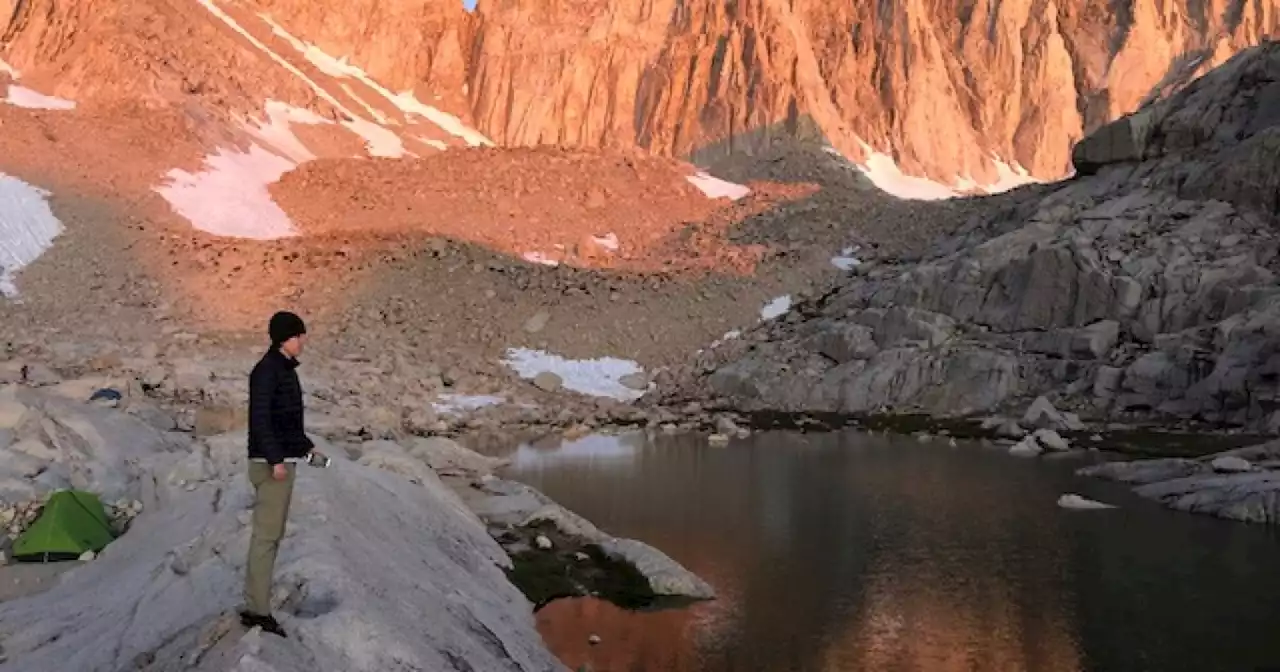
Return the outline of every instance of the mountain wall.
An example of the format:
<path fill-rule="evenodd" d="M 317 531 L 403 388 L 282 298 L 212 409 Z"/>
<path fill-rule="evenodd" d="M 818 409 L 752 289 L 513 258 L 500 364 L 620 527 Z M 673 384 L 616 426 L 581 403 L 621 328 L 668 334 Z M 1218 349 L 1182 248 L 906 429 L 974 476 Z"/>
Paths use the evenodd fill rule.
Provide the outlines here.
<path fill-rule="evenodd" d="M 1069 172 L 1071 145 L 1088 131 L 1137 108 L 1156 89 L 1184 82 L 1280 29 L 1280 8 L 1271 0 L 1086 0 L 1060 3 L 1053 0 L 907 0 L 890 3 L 818 0 L 650 0 L 544 1 L 482 0 L 477 9 L 469 74 L 469 101 L 478 127 L 500 144 L 639 145 L 666 154 L 685 155 L 710 145 L 733 151 L 749 149 L 776 136 L 817 131 L 853 160 L 865 160 L 867 146 L 893 156 L 905 171 L 952 183 L 958 175 L 986 184 L 998 178 L 992 155 L 1047 179 Z"/>
<path fill-rule="evenodd" d="M 1017 191 L 988 202 L 1004 211 L 976 217 L 917 260 L 870 258 L 831 290 L 705 354 L 690 369 L 694 385 L 667 394 L 674 401 L 709 395 L 739 409 L 864 413 L 882 410 L 964 414 L 1017 408 L 1044 394 L 1086 416 L 1109 421 L 1202 422 L 1274 433 L 1280 430 L 1280 241 L 1280 41 L 1244 51 L 1178 93 L 1099 129 L 1075 147 L 1077 179 Z"/>
<path fill-rule="evenodd" d="M 871 3 L 852 0 L 481 0 L 473 13 L 456 3 L 421 0 L 359 0 L 338 4 L 293 0 L 97 0 L 68 4 L 45 0 L 0 0 L 0 58 L 52 80 L 53 92 L 80 100 L 95 97 L 141 98 L 187 105 L 193 96 L 215 108 L 260 106 L 268 97 L 324 109 L 327 105 L 248 44 L 233 44 L 200 6 L 227 12 L 248 27 L 264 15 L 317 49 L 357 65 L 391 91 L 418 90 L 501 145 L 640 146 L 658 153 L 710 160 L 718 154 L 754 150 L 778 137 L 810 136 L 825 139 L 854 161 L 865 162 L 874 152 L 891 156 L 904 172 L 950 183 L 993 184 L 1003 176 L 998 163 L 1020 166 L 1041 179 L 1069 173 L 1071 146 L 1088 132 L 1180 86 L 1266 36 L 1280 34 L 1280 7 L 1272 0 L 915 0 Z"/>

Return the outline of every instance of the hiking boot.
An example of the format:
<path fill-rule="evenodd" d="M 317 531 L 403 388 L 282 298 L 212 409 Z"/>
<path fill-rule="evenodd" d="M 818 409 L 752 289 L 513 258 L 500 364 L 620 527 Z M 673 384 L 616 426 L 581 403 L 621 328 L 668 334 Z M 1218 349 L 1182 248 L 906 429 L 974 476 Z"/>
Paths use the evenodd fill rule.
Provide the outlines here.
<path fill-rule="evenodd" d="M 264 632 L 276 635 L 283 638 L 288 637 L 282 627 L 272 615 L 260 615 L 245 611 L 239 613 L 241 624 L 245 627 L 251 629 L 258 626 Z"/>

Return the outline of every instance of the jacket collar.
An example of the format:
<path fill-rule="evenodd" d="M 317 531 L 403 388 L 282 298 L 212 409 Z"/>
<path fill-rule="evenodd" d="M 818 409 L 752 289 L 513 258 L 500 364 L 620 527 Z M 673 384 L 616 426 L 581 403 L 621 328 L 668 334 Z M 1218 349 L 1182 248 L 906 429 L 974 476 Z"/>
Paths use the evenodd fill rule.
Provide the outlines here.
<path fill-rule="evenodd" d="M 297 359 L 287 356 L 276 347 L 271 347 L 265 357 L 274 359 L 291 369 L 297 368 L 300 363 Z"/>

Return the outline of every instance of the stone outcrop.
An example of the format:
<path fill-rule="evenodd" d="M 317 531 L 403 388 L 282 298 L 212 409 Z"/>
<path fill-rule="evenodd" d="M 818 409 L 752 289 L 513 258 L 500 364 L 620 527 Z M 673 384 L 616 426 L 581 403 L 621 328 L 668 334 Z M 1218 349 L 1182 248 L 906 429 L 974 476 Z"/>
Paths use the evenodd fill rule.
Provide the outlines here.
<path fill-rule="evenodd" d="M 89 554 L 44 591 L 0 603 L 0 628 L 5 634 L 0 662 L 26 669 L 268 670 L 277 672 L 383 670 L 394 669 L 563 670 L 534 629 L 531 604 L 506 577 L 513 563 L 476 512 L 491 512 L 508 500 L 483 493 L 471 483 L 498 483 L 489 472 L 499 464 L 440 437 L 401 444 L 387 440 L 330 443 L 317 435 L 312 437 L 333 462 L 328 470 L 300 466 L 289 528 L 277 566 L 274 607 L 291 636 L 283 641 L 245 630 L 236 621 L 253 497 L 246 478 L 243 429 L 203 437 L 160 429 L 129 411 L 60 394 L 58 386 L 0 386 L 0 518 L 9 533 L 30 523 L 44 495 L 65 487 L 85 488 L 107 499 L 122 535 L 95 556 Z M 585 537 L 645 576 L 662 595 L 688 588 L 710 597 L 710 587 L 658 551 L 638 542 L 610 537 L 530 488 L 503 482 L 579 527 L 564 533 Z M 0 535 L 3 552 L 11 535 Z"/>
<path fill-rule="evenodd" d="M 61 442 L 46 437 L 26 440 L 45 443 L 43 474 L 70 467 L 72 483 L 106 496 L 119 492 L 139 499 L 144 512 L 127 531 L 88 564 L 69 573 L 44 594 L 0 604 L 6 663 L 37 670 L 66 666 L 85 671 L 139 667 L 148 669 L 383 670 L 412 661 L 420 667 L 442 668 L 465 663 L 477 669 L 559 670 L 534 630 L 529 605 L 501 573 L 510 561 L 475 518 L 425 464 L 416 483 L 396 473 L 351 463 L 339 446 L 323 446 L 336 461 L 331 470 L 306 469 L 299 477 L 291 528 L 278 567 L 277 605 L 292 629 L 291 639 L 266 644 L 234 623 L 247 535 L 251 494 L 243 474 L 243 434 L 227 434 L 196 442 L 176 434 L 166 435 L 120 412 L 58 398 L 45 392 L 8 389 L 8 405 L 64 436 Z M 6 446 L 4 468 L 12 473 L 20 446 Z M 77 483 L 78 469 L 90 476 Z"/>
<path fill-rule="evenodd" d="M 1075 149 L 1082 176 L 1058 185 L 1024 190 L 988 200 L 990 207 L 918 261 L 871 260 L 829 292 L 703 356 L 693 388 L 674 388 L 670 398 L 711 393 L 740 408 L 856 412 L 921 410 L 937 414 L 988 411 L 1045 393 L 1077 405 L 1094 418 L 1139 413 L 1271 429 L 1279 429 L 1280 293 L 1275 282 L 1280 244 L 1276 231 L 1280 115 L 1280 44 L 1270 43 L 1242 54 L 1181 92 L 1102 129 Z"/>
<path fill-rule="evenodd" d="M 1205 514 L 1238 521 L 1275 524 L 1280 521 L 1280 441 L 1235 449 L 1198 459 L 1171 458 L 1107 463 L 1079 469 L 1079 475 L 1099 477 L 1130 484 L 1139 495 L 1158 501 L 1175 510 Z"/>

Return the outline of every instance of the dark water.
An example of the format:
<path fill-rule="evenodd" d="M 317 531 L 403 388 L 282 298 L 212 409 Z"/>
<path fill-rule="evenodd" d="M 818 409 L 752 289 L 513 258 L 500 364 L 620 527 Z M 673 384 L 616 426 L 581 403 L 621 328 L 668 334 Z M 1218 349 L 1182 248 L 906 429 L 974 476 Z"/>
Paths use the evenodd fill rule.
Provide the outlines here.
<path fill-rule="evenodd" d="M 1079 460 L 1024 460 L 995 449 L 848 433 L 822 435 L 762 434 L 718 449 L 695 437 L 593 437 L 570 444 L 520 448 L 510 472 L 610 531 L 654 544 L 714 584 L 721 599 L 682 610 L 630 614 L 593 599 L 559 601 L 538 612 L 539 627 L 551 648 L 573 669 L 680 672 L 899 670 L 1046 671 L 1237 671 L 1280 668 L 1280 540 L 1265 529 L 1163 510 L 1115 485 L 1073 476 Z M 1073 492 L 1121 506 L 1108 511 L 1067 511 L 1055 505 L 1059 495 Z M 587 644 L 591 633 L 603 638 L 597 647 Z"/>

